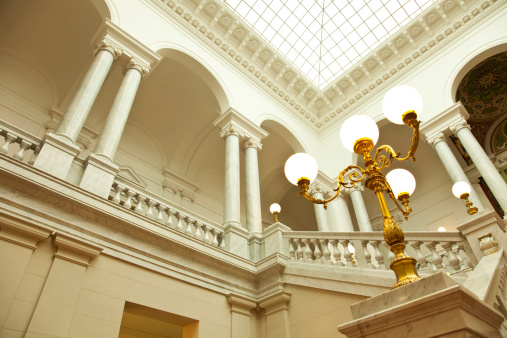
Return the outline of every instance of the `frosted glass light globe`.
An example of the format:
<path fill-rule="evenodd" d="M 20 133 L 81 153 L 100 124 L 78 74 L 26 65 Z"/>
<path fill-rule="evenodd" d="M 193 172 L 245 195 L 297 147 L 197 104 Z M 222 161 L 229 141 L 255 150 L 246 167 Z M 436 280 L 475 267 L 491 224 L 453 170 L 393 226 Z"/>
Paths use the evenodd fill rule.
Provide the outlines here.
<path fill-rule="evenodd" d="M 394 169 L 387 174 L 386 178 L 394 194 L 397 198 L 401 193 L 408 193 L 410 196 L 414 191 L 416 186 L 416 182 L 414 176 L 408 171 L 404 169 Z"/>
<path fill-rule="evenodd" d="M 412 87 L 404 85 L 395 87 L 389 90 L 384 97 L 382 104 L 383 108 L 383 112 L 387 119 L 396 124 L 403 124 L 402 116 L 405 112 L 413 110 L 420 116 L 422 112 L 423 102 L 422 98 L 418 91 Z"/>
<path fill-rule="evenodd" d="M 440 227 L 436 230 L 440 232 L 445 232 L 446 230 L 446 228 L 444 227 Z"/>
<path fill-rule="evenodd" d="M 276 211 L 276 213 L 280 213 L 281 209 L 281 206 L 277 203 L 273 203 L 270 207 L 270 211 L 273 215 Z"/>
<path fill-rule="evenodd" d="M 464 194 L 469 194 L 471 190 L 470 186 L 468 183 L 461 181 L 459 182 L 457 182 L 453 185 L 452 190 L 453 195 L 459 198 Z"/>
<path fill-rule="evenodd" d="M 354 148 L 353 146 L 356 141 L 361 138 L 368 138 L 372 140 L 374 144 L 378 141 L 379 135 L 379 130 L 377 124 L 370 118 L 366 116 L 362 115 L 357 115 L 349 118 L 345 121 L 341 128 L 340 133 L 341 142 L 348 151 L 354 152 Z"/>
<path fill-rule="evenodd" d="M 318 173 L 318 167 L 317 163 L 313 157 L 305 153 L 296 153 L 289 158 L 286 162 L 284 170 L 287 178 L 292 184 L 297 185 L 298 179 L 305 177 L 312 181 L 315 179 Z"/>

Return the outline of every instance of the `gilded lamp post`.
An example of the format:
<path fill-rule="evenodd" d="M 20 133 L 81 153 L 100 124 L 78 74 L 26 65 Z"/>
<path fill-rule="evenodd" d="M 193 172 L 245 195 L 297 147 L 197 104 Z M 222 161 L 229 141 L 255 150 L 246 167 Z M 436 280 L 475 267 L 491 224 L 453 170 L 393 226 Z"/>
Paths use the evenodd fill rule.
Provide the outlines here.
<path fill-rule="evenodd" d="M 328 199 L 318 199 L 308 195 L 308 189 L 311 181 L 317 176 L 318 170 L 316 162 L 310 155 L 302 153 L 295 154 L 288 159 L 285 166 L 285 173 L 290 182 L 299 186 L 301 191 L 298 193 L 313 203 L 322 204 L 327 208 L 327 204 L 338 196 L 342 187 L 349 188 L 353 187 L 356 183 L 364 180 L 367 188 L 375 193 L 379 201 L 383 217 L 383 232 L 385 240 L 396 257 L 389 266 L 395 273 L 398 282 L 391 288 L 398 287 L 420 279 L 417 273 L 415 259 L 406 255 L 404 251 L 405 247 L 403 231 L 392 216 L 386 203 L 384 192 L 393 200 L 406 219 L 411 212 L 409 205 L 409 197 L 415 189 L 415 180 L 411 173 L 403 169 L 394 169 L 385 176 L 381 171 L 391 166 L 393 160 L 404 161 L 410 159 L 415 162 L 415 154 L 419 140 L 419 123 L 416 112 L 422 110 L 422 98 L 416 90 L 407 86 L 400 86 L 392 89 L 387 93 L 383 101 L 383 107 L 384 113 L 389 120 L 398 124 L 404 124 L 413 129 L 412 143 L 406 156 L 402 157 L 390 145 L 382 145 L 377 148 L 373 156 L 371 154 L 379 136 L 379 131 L 375 122 L 368 117 L 359 115 L 352 117 L 345 121 L 340 132 L 341 140 L 345 148 L 362 156 L 364 160 L 364 166 L 350 165 L 339 173 L 334 196 Z"/>

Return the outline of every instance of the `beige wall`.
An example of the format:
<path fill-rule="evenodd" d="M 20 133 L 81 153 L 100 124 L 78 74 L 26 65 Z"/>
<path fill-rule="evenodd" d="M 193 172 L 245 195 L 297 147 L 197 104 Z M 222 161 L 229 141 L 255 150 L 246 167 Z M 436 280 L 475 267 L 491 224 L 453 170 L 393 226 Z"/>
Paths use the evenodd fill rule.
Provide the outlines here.
<path fill-rule="evenodd" d="M 315 338 L 346 337 L 337 331 L 336 327 L 340 324 L 348 322 L 352 320 L 350 305 L 358 302 L 367 298 L 367 297 L 336 292 L 313 288 L 294 285 L 286 285 L 285 290 L 291 294 L 291 300 L 289 304 L 289 318 L 291 338 Z"/>

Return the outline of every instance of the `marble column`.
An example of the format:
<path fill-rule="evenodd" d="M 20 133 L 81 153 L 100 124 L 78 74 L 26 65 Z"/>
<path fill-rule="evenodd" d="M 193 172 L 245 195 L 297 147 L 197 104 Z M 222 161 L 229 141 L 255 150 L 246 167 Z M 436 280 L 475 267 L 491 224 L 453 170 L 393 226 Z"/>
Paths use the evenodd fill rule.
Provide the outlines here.
<path fill-rule="evenodd" d="M 434 148 L 438 155 L 447 172 L 453 183 L 461 181 L 468 183 L 471 187 L 473 187 L 453 153 L 446 141 L 443 133 L 439 133 L 431 138 L 427 139 L 428 143 Z M 471 190 L 469 199 L 479 210 L 483 210 L 484 208 L 477 194 L 473 188 Z"/>
<path fill-rule="evenodd" d="M 363 186 L 359 183 L 355 183 L 354 187 L 349 189 L 349 194 L 351 198 L 356 218 L 360 231 L 365 232 L 369 232 L 373 231 L 372 228 L 367 211 L 363 198 L 362 193 L 364 190 Z"/>
<path fill-rule="evenodd" d="M 339 232 L 354 232 L 354 230 L 350 214 L 347 203 L 346 196 L 346 192 L 342 190 L 336 199 L 328 203 L 328 231 Z M 330 191 L 326 194 L 326 198 L 329 198 L 333 196 L 335 192 L 334 191 Z"/>
<path fill-rule="evenodd" d="M 327 212 L 322 204 L 313 204 L 315 212 L 316 219 L 318 230 L 324 232 L 331 231 L 328 224 L 328 221 L 326 212 Z M 324 199 L 325 189 L 319 184 L 314 184 L 310 187 L 309 194 L 315 198 L 320 199 Z"/>
<path fill-rule="evenodd" d="M 482 147 L 471 132 L 470 127 L 463 117 L 459 122 L 451 127 L 451 132 L 457 136 L 466 150 L 478 170 L 487 184 L 489 188 L 504 211 L 507 211 L 507 184 L 487 155 Z"/>
<path fill-rule="evenodd" d="M 55 131 L 55 135 L 61 136 L 74 143 L 77 139 L 94 102 L 114 61 L 121 53 L 117 48 L 103 40 L 98 47 L 93 61 L 83 79 L 67 110 Z"/>
<path fill-rule="evenodd" d="M 262 233 L 262 228 L 261 203 L 260 196 L 259 172 L 258 165 L 258 158 L 257 154 L 262 148 L 261 143 L 251 138 L 250 138 L 244 142 L 245 160 L 245 182 L 246 204 L 246 214 L 247 212 L 246 222 L 247 230 L 251 233 Z"/>
<path fill-rule="evenodd" d="M 86 167 L 79 186 L 102 197 L 107 198 L 109 194 L 114 178 L 118 172 L 118 167 L 112 162 L 118 146 L 142 77 L 148 73 L 149 67 L 140 63 L 136 59 L 131 59 L 127 65 L 124 77 L 111 108 L 102 131 L 98 139 L 94 154 L 91 154 L 87 160 Z"/>
<path fill-rule="evenodd" d="M 126 123 L 140 83 L 142 78 L 148 71 L 148 69 L 132 58 L 126 67 L 124 78 L 113 103 L 102 131 L 98 139 L 94 153 L 98 156 L 104 157 L 108 159 L 112 162 L 123 132 Z"/>
<path fill-rule="evenodd" d="M 104 40 L 100 43 L 95 55 L 94 59 L 83 79 L 68 108 L 62 119 L 56 129 L 55 133 L 48 133 L 45 138 L 43 146 L 34 164 L 35 167 L 51 174 L 61 179 L 65 179 L 69 171 L 74 159 L 80 152 L 80 148 L 75 143 L 84 124 L 92 106 L 113 63 L 116 58 L 121 54 L 119 50 Z"/>
<path fill-rule="evenodd" d="M 241 227 L 240 220 L 240 138 L 241 134 L 237 129 L 231 126 L 231 127 L 222 130 L 221 137 L 226 139 L 225 180 L 224 212 L 224 226 L 231 225 L 235 225 Z"/>

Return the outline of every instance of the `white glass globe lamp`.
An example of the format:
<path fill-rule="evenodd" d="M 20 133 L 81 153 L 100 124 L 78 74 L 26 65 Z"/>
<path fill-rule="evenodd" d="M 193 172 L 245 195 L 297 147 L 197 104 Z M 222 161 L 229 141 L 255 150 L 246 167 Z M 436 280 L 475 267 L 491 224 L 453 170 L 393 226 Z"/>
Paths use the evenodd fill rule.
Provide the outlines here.
<path fill-rule="evenodd" d="M 414 176 L 408 171 L 404 169 L 394 169 L 387 174 L 386 178 L 392 190 L 394 195 L 398 198 L 402 195 L 407 195 L 405 194 L 411 195 L 414 191 L 416 186 L 416 182 Z"/>
<path fill-rule="evenodd" d="M 470 186 L 468 183 L 460 181 L 461 182 L 457 182 L 453 185 L 452 190 L 453 195 L 457 197 L 458 198 L 463 198 L 461 197 L 465 194 L 469 195 L 471 190 Z"/>
<path fill-rule="evenodd" d="M 292 184 L 297 185 L 300 179 L 305 178 L 311 182 L 315 179 L 318 173 L 318 167 L 317 163 L 313 157 L 305 153 L 296 153 L 290 157 L 286 162 L 284 170 L 287 178 Z"/>
<path fill-rule="evenodd" d="M 404 124 L 403 116 L 406 112 L 413 111 L 420 116 L 422 112 L 423 102 L 422 98 L 418 91 L 412 87 L 404 85 L 395 87 L 389 90 L 384 97 L 382 104 L 383 108 L 383 112 L 387 119 L 396 124 Z"/>
<path fill-rule="evenodd" d="M 378 140 L 379 136 L 379 130 L 377 124 L 370 118 L 366 116 L 362 115 L 357 115 L 349 118 L 345 121 L 341 128 L 340 133 L 341 142 L 347 150 L 361 154 L 355 146 L 358 140 L 370 139 L 373 143 L 371 145 L 371 149 L 367 152 L 371 151 L 371 150 Z"/>
<path fill-rule="evenodd" d="M 446 228 L 444 227 L 440 227 L 436 230 L 439 232 L 446 232 Z"/>
<path fill-rule="evenodd" d="M 270 207 L 270 211 L 272 214 L 279 213 L 280 213 L 281 209 L 281 206 L 277 203 L 273 203 Z"/>

